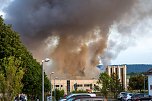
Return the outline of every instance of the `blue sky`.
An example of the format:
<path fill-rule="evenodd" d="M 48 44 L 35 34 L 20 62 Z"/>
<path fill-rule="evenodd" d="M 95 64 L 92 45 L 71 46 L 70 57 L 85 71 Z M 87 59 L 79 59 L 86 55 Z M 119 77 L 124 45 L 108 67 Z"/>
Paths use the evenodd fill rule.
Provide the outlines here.
<path fill-rule="evenodd" d="M 152 64 L 152 18 L 150 13 L 149 15 L 149 16 L 144 18 L 142 21 L 134 26 L 130 26 L 132 27 L 130 33 L 131 31 L 131 38 L 130 36 L 128 37 L 118 38 L 117 41 L 122 41 L 120 42 L 122 46 L 121 47 L 125 46 L 124 48 L 118 51 L 116 49 L 115 52 L 116 56 L 113 57 L 115 58 L 112 58 L 111 64 Z M 0 0 L 0 15 L 3 15 L 5 19 L 5 12 L 3 10 L 4 7 L 8 6 L 9 2 L 13 0 Z M 113 37 L 117 37 L 116 35 L 120 33 L 120 32 L 116 30 L 116 31 L 112 29 L 111 32 L 112 33 L 110 37 L 109 40 L 115 38 Z M 145 8 L 149 10 L 152 9 L 152 7 L 147 5 Z M 123 41 L 126 42 L 124 45 Z M 120 47 L 115 47 L 118 48 Z M 126 41 L 127 40 L 129 41 Z"/>

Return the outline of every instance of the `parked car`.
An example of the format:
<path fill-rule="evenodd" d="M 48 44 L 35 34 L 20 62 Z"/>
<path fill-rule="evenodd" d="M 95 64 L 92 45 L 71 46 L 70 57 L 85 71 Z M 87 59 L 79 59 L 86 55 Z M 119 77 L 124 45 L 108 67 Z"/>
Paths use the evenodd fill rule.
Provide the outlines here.
<path fill-rule="evenodd" d="M 47 101 L 52 101 L 52 97 L 51 96 L 47 96 Z"/>
<path fill-rule="evenodd" d="M 139 94 L 135 94 L 132 96 L 130 101 L 151 101 L 152 100 L 152 96 L 148 95 L 149 94 L 137 93 Z"/>
<path fill-rule="evenodd" d="M 14 98 L 14 101 L 27 101 L 27 95 L 23 94 L 20 94 Z"/>
<path fill-rule="evenodd" d="M 65 100 L 68 101 L 72 101 L 76 98 L 81 98 L 92 97 L 89 95 L 75 95 L 77 96 L 73 96 Z"/>
<path fill-rule="evenodd" d="M 123 100 L 123 96 L 124 98 L 126 94 L 127 96 L 127 92 L 120 92 L 117 97 L 117 99 L 122 101 Z"/>
<path fill-rule="evenodd" d="M 76 97 L 71 101 L 104 101 L 104 98 L 102 97 Z"/>
<path fill-rule="evenodd" d="M 132 96 L 134 95 L 131 93 L 126 93 L 122 98 L 123 101 L 130 101 Z"/>
<path fill-rule="evenodd" d="M 75 94 L 71 94 L 67 96 L 65 96 L 67 97 L 59 100 L 60 101 L 71 101 L 76 97 L 96 97 L 96 94 L 92 93 L 73 93 Z"/>

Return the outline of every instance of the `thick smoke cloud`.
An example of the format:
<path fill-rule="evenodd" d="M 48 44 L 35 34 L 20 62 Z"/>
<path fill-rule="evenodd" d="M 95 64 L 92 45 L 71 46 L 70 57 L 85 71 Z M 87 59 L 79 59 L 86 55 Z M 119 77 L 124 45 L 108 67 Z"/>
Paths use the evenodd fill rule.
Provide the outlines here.
<path fill-rule="evenodd" d="M 89 76 L 93 71 L 94 73 L 90 76 L 96 75 L 96 71 L 94 67 L 98 64 L 98 56 L 103 54 L 105 49 L 107 46 L 107 42 L 109 35 L 109 29 L 113 23 L 118 21 L 122 18 L 124 14 L 129 12 L 134 4 L 135 0 L 14 0 L 6 10 L 7 13 L 6 18 L 7 23 L 13 24 L 14 29 L 20 33 L 23 41 L 26 45 L 40 61 L 40 58 L 44 58 L 47 47 L 47 56 L 49 53 L 49 57 L 53 59 L 53 67 L 57 70 L 58 74 L 65 74 L 68 76 Z M 53 42 L 51 38 L 57 37 Z M 53 44 L 56 39 L 56 43 L 53 47 Z"/>

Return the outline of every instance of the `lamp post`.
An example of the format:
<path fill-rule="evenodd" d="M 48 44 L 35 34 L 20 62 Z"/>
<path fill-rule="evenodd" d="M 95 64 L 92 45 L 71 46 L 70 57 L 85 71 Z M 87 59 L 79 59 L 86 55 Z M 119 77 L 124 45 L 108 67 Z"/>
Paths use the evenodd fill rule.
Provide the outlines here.
<path fill-rule="evenodd" d="M 44 59 L 46 60 L 42 60 L 42 101 L 44 101 L 44 72 L 43 63 L 45 62 L 49 62 L 51 60 L 48 58 Z"/>
<path fill-rule="evenodd" d="M 53 72 L 50 73 L 50 77 L 51 89 L 50 91 L 51 95 L 51 101 L 52 101 L 52 85 L 51 81 L 52 77 L 51 79 L 53 73 L 54 75 L 54 72 Z"/>
<path fill-rule="evenodd" d="M 144 95 L 145 93 L 145 75 L 144 77 Z"/>
<path fill-rule="evenodd" d="M 54 101 L 55 101 L 56 97 L 56 90 L 55 92 L 56 89 L 55 80 L 59 78 L 57 77 L 55 77 L 54 80 Z"/>

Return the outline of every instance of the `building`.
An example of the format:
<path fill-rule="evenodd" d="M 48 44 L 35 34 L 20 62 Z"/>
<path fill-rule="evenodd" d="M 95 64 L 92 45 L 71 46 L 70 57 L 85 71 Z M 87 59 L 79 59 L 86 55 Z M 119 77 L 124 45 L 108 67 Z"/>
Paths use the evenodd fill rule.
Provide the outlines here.
<path fill-rule="evenodd" d="M 144 64 L 135 64 L 127 65 L 123 64 L 125 65 L 110 65 L 106 67 L 106 71 L 110 76 L 114 73 L 117 74 L 117 75 L 120 80 L 120 81 L 125 89 L 126 90 L 127 90 L 127 86 L 129 82 L 129 78 L 130 76 L 126 74 L 135 73 L 139 73 L 147 71 L 151 66 L 152 68 L 152 65 Z M 70 91 L 71 92 L 77 89 L 78 90 L 82 90 L 93 91 L 94 85 L 96 84 L 98 77 L 97 79 L 83 80 L 60 80 L 62 79 L 51 80 L 53 86 L 53 90 L 55 88 L 59 89 L 63 89 L 67 95 Z M 103 70 L 103 66 L 101 65 L 99 65 L 96 67 L 101 69 L 101 71 Z M 152 81 L 152 77 L 150 75 L 149 78 L 149 82 Z"/>
<path fill-rule="evenodd" d="M 88 91 L 89 92 L 93 92 L 93 89 L 96 84 L 97 80 L 96 79 L 88 80 L 65 80 L 53 79 L 55 80 L 51 80 L 52 86 L 53 84 L 53 89 L 51 90 L 58 89 L 66 91 L 65 92 L 65 94 L 67 94 L 73 91 L 80 90 Z"/>
<path fill-rule="evenodd" d="M 150 69 L 145 73 L 148 77 L 148 94 L 152 96 L 152 68 Z"/>
<path fill-rule="evenodd" d="M 111 65 L 107 66 L 106 70 L 109 76 L 110 74 L 110 76 L 115 73 L 118 77 L 120 81 L 125 89 L 126 91 L 127 89 L 127 77 L 126 79 L 127 70 L 126 72 L 127 68 L 126 65 Z"/>
<path fill-rule="evenodd" d="M 67 93 L 77 90 L 82 90 L 90 92 L 94 92 L 93 89 L 96 84 L 98 77 L 97 79 L 83 80 L 67 80 L 55 79 L 51 80 L 51 82 L 53 86 L 53 91 L 55 87 L 55 89 L 59 89 L 62 90 L 62 88 L 65 92 L 65 94 L 69 94 Z M 114 73 L 118 75 L 118 77 L 120 80 L 120 81 L 125 89 L 127 89 L 126 76 L 126 65 L 108 65 L 106 69 L 108 74 L 110 75 Z"/>

